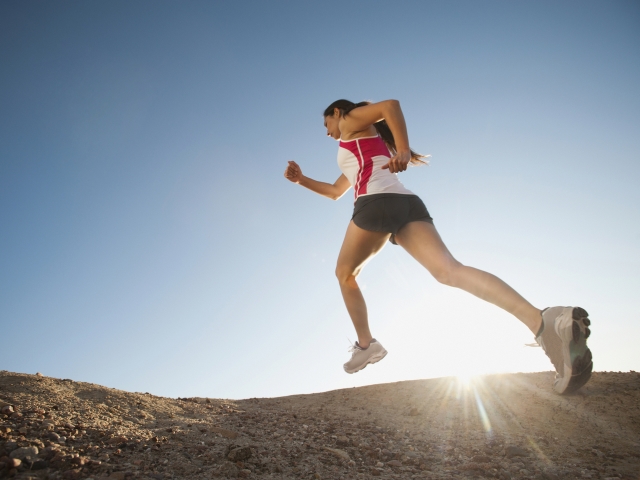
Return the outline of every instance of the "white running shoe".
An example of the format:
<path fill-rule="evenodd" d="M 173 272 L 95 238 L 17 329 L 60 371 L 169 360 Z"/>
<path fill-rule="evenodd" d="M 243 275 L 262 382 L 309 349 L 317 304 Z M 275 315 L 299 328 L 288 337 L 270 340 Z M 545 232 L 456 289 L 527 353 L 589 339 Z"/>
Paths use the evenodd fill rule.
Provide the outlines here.
<path fill-rule="evenodd" d="M 590 323 L 587 311 L 579 307 L 551 307 L 542 311 L 542 331 L 536 338 L 537 343 L 542 347 L 554 366 L 557 372 L 554 384 L 554 390 L 560 394 L 571 393 L 583 386 L 589 380 L 593 368 L 592 355 L 586 344 L 587 339 L 591 333 L 588 327 Z"/>
<path fill-rule="evenodd" d="M 365 368 L 369 364 L 373 364 L 381 360 L 386 356 L 387 352 L 381 344 L 374 339 L 372 339 L 369 346 L 365 349 L 361 348 L 357 342 L 349 348 L 349 352 L 352 352 L 352 357 L 348 362 L 344 364 L 344 370 L 350 374 L 355 373 Z"/>

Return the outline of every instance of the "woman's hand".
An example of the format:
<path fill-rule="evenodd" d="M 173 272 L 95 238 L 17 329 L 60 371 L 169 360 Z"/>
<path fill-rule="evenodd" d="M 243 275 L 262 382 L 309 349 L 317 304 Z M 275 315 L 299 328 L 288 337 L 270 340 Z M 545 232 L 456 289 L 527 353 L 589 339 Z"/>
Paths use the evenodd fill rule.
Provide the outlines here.
<path fill-rule="evenodd" d="M 301 169 L 297 163 L 293 161 L 288 161 L 288 165 L 284 173 L 285 178 L 289 180 L 294 183 L 300 183 L 303 177 Z"/>
<path fill-rule="evenodd" d="M 389 162 L 381 167 L 383 169 L 388 169 L 392 173 L 396 173 L 401 172 L 406 170 L 408 164 L 411 159 L 411 155 L 410 151 L 402 151 L 404 152 L 399 152 L 391 158 L 390 158 Z"/>

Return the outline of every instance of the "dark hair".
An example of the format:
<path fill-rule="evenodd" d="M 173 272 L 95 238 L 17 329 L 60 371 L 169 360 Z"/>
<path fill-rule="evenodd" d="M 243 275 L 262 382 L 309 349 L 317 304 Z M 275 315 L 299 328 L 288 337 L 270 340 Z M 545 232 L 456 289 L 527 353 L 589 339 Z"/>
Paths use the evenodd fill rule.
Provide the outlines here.
<path fill-rule="evenodd" d="M 367 101 L 356 103 L 343 99 L 335 101 L 324 110 L 323 117 L 333 116 L 335 107 L 339 109 L 341 118 L 345 116 L 352 110 L 359 107 L 371 104 L 371 102 Z M 397 151 L 393 135 L 385 120 L 382 120 L 373 124 L 376 130 L 389 149 L 392 155 L 395 155 Z M 411 150 L 411 164 L 428 164 L 428 162 L 421 159 L 428 157 L 427 155 L 423 155 Z"/>

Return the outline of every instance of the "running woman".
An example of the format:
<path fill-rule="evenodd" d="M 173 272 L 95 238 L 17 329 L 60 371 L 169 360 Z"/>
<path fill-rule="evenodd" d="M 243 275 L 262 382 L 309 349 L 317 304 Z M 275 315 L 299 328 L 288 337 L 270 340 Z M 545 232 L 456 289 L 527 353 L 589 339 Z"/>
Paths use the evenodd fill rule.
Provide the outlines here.
<path fill-rule="evenodd" d="M 289 161 L 284 174 L 285 178 L 323 196 L 337 201 L 350 187 L 354 188 L 355 206 L 337 261 L 336 274 L 345 304 L 359 338 L 351 348 L 352 358 L 343 366 L 346 373 L 354 373 L 384 358 L 388 351 L 370 333 L 366 304 L 356 280 L 364 265 L 381 250 L 387 241 L 402 247 L 441 283 L 464 290 L 509 312 L 529 328 L 557 371 L 553 389 L 561 394 L 575 391 L 589 380 L 593 366 L 591 353 L 586 344 L 590 322 L 586 311 L 579 307 L 554 307 L 538 310 L 512 288 L 494 275 L 462 264 L 453 257 L 443 242 L 424 203 L 398 180 L 397 173 L 405 171 L 408 165 L 424 163 L 423 156 L 410 149 L 405 121 L 399 102 L 393 99 L 377 103 L 361 102 L 356 104 L 347 100 L 336 100 L 323 113 L 327 135 L 339 141 L 338 165 L 343 174 L 332 184 L 317 181 L 304 176 L 297 162 Z"/>

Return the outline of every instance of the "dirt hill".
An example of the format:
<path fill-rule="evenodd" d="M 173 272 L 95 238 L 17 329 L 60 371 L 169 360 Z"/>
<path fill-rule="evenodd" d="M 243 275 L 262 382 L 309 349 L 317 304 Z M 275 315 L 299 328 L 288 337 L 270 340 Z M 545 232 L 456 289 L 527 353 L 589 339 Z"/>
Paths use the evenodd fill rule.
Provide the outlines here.
<path fill-rule="evenodd" d="M 551 391 L 552 372 L 487 376 L 467 385 L 453 378 L 411 381 L 279 398 L 232 400 L 196 398 L 178 399 L 159 397 L 145 393 L 130 393 L 87 383 L 0 371 L 0 478 L 114 479 L 282 478 L 286 479 L 425 478 L 490 478 L 509 479 L 640 478 L 640 373 L 595 372 L 589 384 L 572 396 L 558 396 Z"/>

